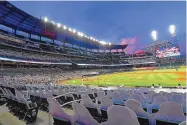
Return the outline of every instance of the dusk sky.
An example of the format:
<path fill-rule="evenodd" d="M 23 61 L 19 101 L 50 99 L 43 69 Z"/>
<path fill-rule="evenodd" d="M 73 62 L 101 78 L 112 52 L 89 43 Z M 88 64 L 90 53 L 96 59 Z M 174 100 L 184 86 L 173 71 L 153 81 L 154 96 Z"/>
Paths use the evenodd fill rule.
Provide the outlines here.
<path fill-rule="evenodd" d="M 35 2 L 10 2 L 17 7 L 36 17 L 40 18 L 40 16 L 47 16 L 51 20 L 55 21 L 55 22 L 64 24 L 68 26 L 84 33 L 89 36 L 93 36 L 99 40 L 103 40 L 117 44 L 124 44 L 128 43 L 129 45 L 127 48 L 128 52 L 131 53 L 144 47 L 152 44 L 152 39 L 150 34 L 152 30 L 156 30 L 158 33 L 158 40 L 171 40 L 171 36 L 168 30 L 169 25 L 172 24 L 176 25 L 177 31 L 177 35 L 181 49 L 181 51 L 184 55 L 186 48 L 186 2 L 124 2 L 64 2 Z"/>

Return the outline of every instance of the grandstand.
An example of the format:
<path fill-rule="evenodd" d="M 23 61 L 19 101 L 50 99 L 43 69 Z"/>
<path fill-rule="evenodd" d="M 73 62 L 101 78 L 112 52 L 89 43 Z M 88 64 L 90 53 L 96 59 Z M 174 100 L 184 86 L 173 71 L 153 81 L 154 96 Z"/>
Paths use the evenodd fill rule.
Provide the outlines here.
<path fill-rule="evenodd" d="M 186 89 L 185 85 L 186 79 L 186 55 L 180 55 L 179 48 L 176 43 L 167 41 L 157 42 L 154 35 L 154 44 L 131 54 L 124 52 L 129 45 L 116 45 L 109 42 L 100 41 L 83 33 L 50 20 L 46 16 L 39 19 L 19 9 L 7 1 L 1 1 L 0 4 L 0 125 L 23 125 L 27 124 L 40 125 L 73 125 L 77 124 L 82 125 L 172 125 L 181 125 L 185 124 L 186 116 Z M 168 57 L 168 53 L 173 55 Z"/>

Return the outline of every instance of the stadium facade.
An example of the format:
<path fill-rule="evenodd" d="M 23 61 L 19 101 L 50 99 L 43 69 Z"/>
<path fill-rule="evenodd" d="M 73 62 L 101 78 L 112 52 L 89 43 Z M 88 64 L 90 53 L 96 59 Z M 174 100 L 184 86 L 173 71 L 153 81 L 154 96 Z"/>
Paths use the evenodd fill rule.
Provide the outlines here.
<path fill-rule="evenodd" d="M 10 3 L 6 1 L 1 1 L 0 4 L 0 52 L 1 68 L 6 67 L 25 67 L 30 68 L 49 67 L 72 68 L 97 68 L 128 67 L 132 68 L 134 66 L 142 67 L 143 66 L 159 66 L 159 63 L 164 62 L 160 58 L 156 58 L 155 51 L 149 51 L 149 47 L 133 54 L 125 53 L 125 49 L 129 46 L 127 45 L 116 45 L 95 39 L 73 29 L 68 28 L 64 25 L 58 24 L 52 21 L 49 21 L 46 17 L 39 19 L 30 15 L 16 7 Z"/>

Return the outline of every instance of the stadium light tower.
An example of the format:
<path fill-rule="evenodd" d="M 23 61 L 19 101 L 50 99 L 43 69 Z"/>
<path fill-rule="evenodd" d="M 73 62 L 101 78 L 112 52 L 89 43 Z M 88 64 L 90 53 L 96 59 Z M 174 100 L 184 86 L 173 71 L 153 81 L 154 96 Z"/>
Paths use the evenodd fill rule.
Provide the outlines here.
<path fill-rule="evenodd" d="M 44 17 L 44 21 L 47 22 L 48 22 L 48 18 L 46 17 Z"/>
<path fill-rule="evenodd" d="M 169 31 L 172 36 L 173 40 L 175 45 L 178 46 L 178 42 L 176 34 L 176 26 L 172 24 L 172 25 L 169 26 Z"/>
<path fill-rule="evenodd" d="M 63 28 L 65 30 L 68 28 L 64 25 Z"/>
<path fill-rule="evenodd" d="M 60 28 L 61 26 L 60 22 L 59 24 L 58 22 L 57 27 Z"/>
<path fill-rule="evenodd" d="M 176 29 L 175 25 L 170 25 L 169 28 L 169 32 L 171 33 L 172 37 L 176 36 Z"/>
<path fill-rule="evenodd" d="M 77 30 L 73 29 L 73 33 L 76 33 L 76 31 Z"/>
<path fill-rule="evenodd" d="M 157 30 L 156 32 L 155 30 L 151 32 L 151 34 L 153 41 L 157 41 Z"/>
<path fill-rule="evenodd" d="M 152 38 L 154 42 L 153 45 L 155 46 L 153 47 L 154 53 L 153 54 L 155 58 L 156 56 L 156 49 L 157 37 L 157 31 L 153 30 L 151 33 Z"/>

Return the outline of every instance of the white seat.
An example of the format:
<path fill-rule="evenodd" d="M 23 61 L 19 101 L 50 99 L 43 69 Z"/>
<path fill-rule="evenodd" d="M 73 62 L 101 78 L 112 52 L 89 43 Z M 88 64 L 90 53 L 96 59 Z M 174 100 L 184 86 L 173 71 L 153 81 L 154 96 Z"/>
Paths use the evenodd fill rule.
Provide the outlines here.
<path fill-rule="evenodd" d="M 154 93 L 152 96 L 151 104 L 153 102 L 155 97 L 160 96 L 160 94 L 158 93 Z"/>
<path fill-rule="evenodd" d="M 130 98 L 130 94 L 126 92 L 122 91 L 119 93 L 123 100 L 125 100 L 125 101 L 129 99 Z"/>
<path fill-rule="evenodd" d="M 157 113 L 152 114 L 152 125 L 156 125 L 156 120 L 161 120 L 169 122 L 180 123 L 183 121 L 185 121 L 186 118 L 183 112 L 181 105 L 175 102 L 165 102 L 161 104 L 160 109 Z"/>
<path fill-rule="evenodd" d="M 107 108 L 113 105 L 112 100 L 107 97 L 102 97 L 100 101 L 101 101 L 101 104 L 99 104 L 100 109 L 105 110 L 107 110 Z"/>
<path fill-rule="evenodd" d="M 172 95 L 174 94 L 170 93 L 168 93 L 167 92 L 166 97 L 168 100 L 168 101 L 172 101 Z"/>
<path fill-rule="evenodd" d="M 49 104 L 49 111 L 54 118 L 56 118 L 68 121 L 72 123 L 72 120 L 71 116 L 64 112 L 60 105 L 57 101 L 58 100 L 56 100 L 52 98 L 47 98 L 47 100 Z"/>
<path fill-rule="evenodd" d="M 183 102 L 183 95 L 179 94 L 175 94 L 173 95 L 172 96 L 172 101 L 174 101 L 174 102 L 182 104 Z"/>
<path fill-rule="evenodd" d="M 125 105 L 125 103 L 121 96 L 117 93 L 113 93 L 112 96 L 112 100 L 113 104 L 118 105 Z"/>
<path fill-rule="evenodd" d="M 81 97 L 82 100 L 81 103 L 83 105 L 86 107 L 94 108 L 98 108 L 98 106 L 94 103 L 93 102 L 90 97 L 86 94 L 82 94 Z"/>
<path fill-rule="evenodd" d="M 114 105 L 114 106 L 109 107 L 107 111 L 108 116 L 108 120 L 105 122 L 101 123 L 101 125 L 140 125 L 139 123 L 136 115 L 135 112 L 128 108 L 123 106 Z"/>
<path fill-rule="evenodd" d="M 147 103 L 151 103 L 152 101 L 152 97 L 155 92 L 153 91 L 148 91 L 147 95 L 146 100 Z"/>
<path fill-rule="evenodd" d="M 112 98 L 113 92 L 110 90 L 108 90 L 107 93 L 107 97 L 111 99 Z"/>
<path fill-rule="evenodd" d="M 128 100 L 127 100 L 125 104 L 125 106 L 129 108 L 135 112 L 137 116 L 149 118 L 149 116 L 150 114 L 144 111 L 140 102 L 136 100 L 132 99 Z"/>
<path fill-rule="evenodd" d="M 103 91 L 98 91 L 97 93 L 97 97 L 100 97 L 98 98 L 103 97 L 105 96 L 105 92 Z"/>
<path fill-rule="evenodd" d="M 75 102 L 74 101 L 72 105 L 74 113 L 73 118 L 73 123 L 79 123 L 79 124 L 83 123 L 85 125 L 100 125 L 91 115 L 87 109 L 82 105 L 79 103 Z"/>
<path fill-rule="evenodd" d="M 161 104 L 167 101 L 168 101 L 166 97 L 162 96 L 158 96 L 156 97 L 155 97 L 152 103 L 152 108 L 157 109 L 159 109 Z"/>
<path fill-rule="evenodd" d="M 133 94 L 131 97 L 131 99 L 133 99 L 141 103 L 143 102 L 143 101 L 142 97 L 138 94 Z"/>
<path fill-rule="evenodd" d="M 183 122 L 178 125 L 186 125 L 186 121 Z"/>

